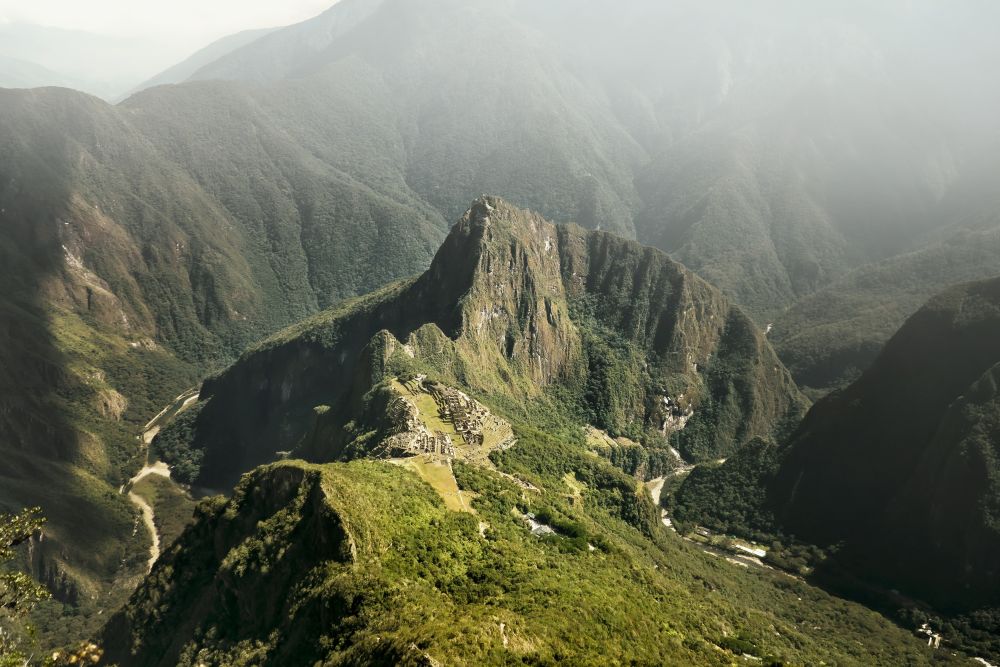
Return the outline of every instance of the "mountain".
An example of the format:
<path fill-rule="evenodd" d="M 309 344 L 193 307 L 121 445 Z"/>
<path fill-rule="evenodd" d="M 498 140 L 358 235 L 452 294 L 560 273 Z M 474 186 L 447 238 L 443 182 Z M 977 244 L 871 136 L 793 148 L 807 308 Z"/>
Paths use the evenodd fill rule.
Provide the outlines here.
<path fill-rule="evenodd" d="M 261 468 L 244 477 L 230 502 L 217 497 L 200 505 L 194 522 L 164 556 L 124 609 L 110 619 L 100 640 L 107 662 L 138 666 L 216 664 L 241 665 L 354 664 L 500 664 L 511 662 L 594 664 L 616 661 L 649 664 L 719 665 L 744 660 L 743 655 L 802 664 L 834 659 L 867 664 L 932 664 L 924 642 L 856 604 L 847 603 L 786 576 L 732 566 L 655 527 L 652 538 L 617 517 L 618 507 L 634 505 L 648 513 L 653 509 L 647 494 L 635 495 L 634 480 L 573 448 L 546 446 L 539 454 L 547 456 L 552 473 L 530 477 L 550 490 L 529 492 L 508 478 L 472 465 L 454 464 L 455 474 L 471 507 L 463 511 L 447 507 L 438 492 L 405 466 L 381 461 L 359 461 L 318 466 L 293 461 Z M 560 528 L 553 536 L 535 537 L 523 516 L 528 511 Z M 585 488 L 575 506 L 566 505 L 564 476 Z M 937 654 L 934 664 L 960 664 L 959 658 Z"/>
<path fill-rule="evenodd" d="M 813 544 L 836 547 L 836 556 L 817 572 L 844 587 L 846 572 L 855 578 L 847 586 L 857 590 L 859 580 L 931 603 L 939 612 L 965 618 L 965 640 L 989 641 L 1000 579 L 994 556 L 1000 544 L 1000 525 L 997 521 L 998 423 L 997 377 L 1000 360 L 1000 279 L 964 284 L 937 295 L 907 321 L 858 380 L 815 404 L 793 435 L 778 446 L 746 448 L 719 468 L 695 471 L 680 489 L 678 502 L 687 520 L 744 524 L 742 528 L 784 533 Z"/>
<path fill-rule="evenodd" d="M 709 347 L 734 363 L 685 372 L 678 358 L 663 376 L 681 386 L 648 386 L 643 366 L 666 367 L 660 343 L 637 334 L 646 316 L 590 308 L 563 285 L 583 355 L 590 386 L 576 389 L 576 408 L 619 438 L 643 439 L 634 424 L 657 421 L 648 399 L 704 382 L 695 416 L 674 442 L 692 460 L 725 455 L 755 435 L 777 434 L 783 402 L 800 402 L 759 334 L 746 317 L 729 313 L 734 302 L 763 326 L 792 304 L 863 266 L 940 242 L 934 232 L 973 221 L 986 231 L 995 201 L 995 88 L 989 75 L 1000 58 L 990 26 L 994 6 L 956 8 L 922 0 L 896 4 L 769 2 L 767 13 L 732 2 L 546 2 L 344 0 L 319 17 L 257 38 L 198 68 L 184 83 L 147 89 L 114 106 L 68 90 L 0 91 L 0 340 L 0 452 L 6 459 L 0 505 L 44 505 L 51 536 L 35 552 L 37 573 L 58 582 L 66 600 L 103 600 L 85 615 L 114 607 L 99 592 L 123 596 L 142 569 L 145 536 L 131 537 L 136 516 L 118 489 L 143 463 L 142 426 L 176 396 L 232 361 L 245 347 L 294 322 L 427 268 L 449 226 L 481 192 L 497 192 L 551 220 L 634 238 L 667 252 L 722 289 L 668 303 L 704 305 L 729 327 Z M 56 32 L 32 41 L 3 27 L 0 52 L 58 70 L 84 62 L 90 38 Z M 221 454 L 206 448 L 206 468 L 225 486 L 249 465 L 298 444 L 295 429 L 272 442 L 249 432 L 247 459 L 210 471 Z M 662 469 L 673 460 L 667 447 L 630 448 L 615 440 L 634 471 Z M 90 68 L 110 77 L 146 45 L 131 43 Z M 22 45 L 55 44 L 58 62 L 29 57 Z M 205 402 L 205 428 L 223 428 L 208 416 L 226 402 L 221 391 Z M 311 418 L 291 421 L 297 430 L 326 432 Z M 674 275 L 665 259 L 649 260 L 662 276 Z M 532 396 L 524 387 L 499 396 L 509 401 Z M 584 296 L 619 302 L 594 286 Z M 408 316 L 398 326 L 428 324 Z M 500 386 L 488 376 L 478 390 Z"/>
<path fill-rule="evenodd" d="M 140 39 L 136 37 L 118 37 L 20 22 L 0 22 L 0 57 L 36 64 L 55 75 L 11 85 L 0 80 L 0 85 L 7 87 L 63 86 L 87 92 L 109 100 L 117 97 L 164 66 L 162 51 L 172 49 L 154 48 L 149 39 Z"/>
<path fill-rule="evenodd" d="M 53 88 L 24 91 L 0 90 L 0 149 L 6 157 L 0 168 L 0 297 L 4 326 L 0 328 L 0 448 L 5 464 L 0 472 L 0 504 L 5 508 L 42 505 L 49 519 L 45 540 L 34 552 L 34 570 L 68 601 L 78 601 L 88 614 L 116 606 L 141 573 L 144 534 L 135 535 L 133 509 L 118 489 L 142 464 L 146 449 L 135 439 L 147 421 L 212 368 L 234 357 L 245 345 L 328 304 L 424 269 L 445 227 L 426 206 L 382 194 L 310 159 L 304 149 L 277 131 L 266 148 L 235 141 L 229 156 L 214 149 L 213 158 L 234 166 L 240 149 L 264 171 L 253 185 L 243 180 L 248 171 L 215 174 L 244 182 L 243 189 L 225 184 L 222 201 L 141 132 L 128 112 L 81 93 Z M 268 148 L 277 154 L 273 170 L 261 156 Z M 334 198 L 340 203 L 330 208 L 324 198 Z"/>
<path fill-rule="evenodd" d="M 28 88 L 48 86 L 61 86 L 65 87 L 69 85 L 67 79 L 48 69 L 34 63 L 5 56 L 0 56 L 0 88 Z"/>
<path fill-rule="evenodd" d="M 977 165 L 996 145 L 997 134 L 976 110 L 996 105 L 988 81 L 975 79 L 999 54 L 973 12 L 944 11 L 927 2 L 890 5 L 878 10 L 840 3 L 820 3 L 806 10 L 778 1 L 765 13 L 733 2 L 683 3 L 590 3 L 584 12 L 570 2 L 459 3 L 346 0 L 313 20 L 277 31 L 200 69 L 191 80 L 223 79 L 265 85 L 313 80 L 329 69 L 367 65 L 366 82 L 378 81 L 405 112 L 403 137 L 413 158 L 407 182 L 450 220 L 460 214 L 470 192 L 496 191 L 559 222 L 573 221 L 626 234 L 671 253 L 740 303 L 763 325 L 788 306 L 860 266 L 913 250 L 912 239 L 963 217 L 953 204 L 958 192 L 967 205 L 992 199 L 995 186 Z M 475 58 L 453 45 L 457 36 L 480 45 Z M 929 56 L 956 38 L 969 47 Z M 390 51 L 376 47 L 386 35 L 395 45 Z"/>
<path fill-rule="evenodd" d="M 793 425 L 804 411 L 805 401 L 763 337 L 746 315 L 710 286 L 656 250 L 603 233 L 555 225 L 493 197 L 478 200 L 454 228 L 425 274 L 341 305 L 268 340 L 244 354 L 236 364 L 203 384 L 199 408 L 184 422 L 182 435 L 161 434 L 176 451 L 157 443 L 169 463 L 203 459 L 190 480 L 200 486 L 223 489 L 243 473 L 287 450 L 317 461 L 335 460 L 360 446 L 350 439 L 381 428 L 382 416 L 365 423 L 365 402 L 386 378 L 383 368 L 395 357 L 450 384 L 461 384 L 488 402 L 509 406 L 547 403 L 553 390 L 598 426 L 613 434 L 642 438 L 648 429 L 661 437 L 676 434 L 678 449 L 694 460 L 723 457 L 754 437 L 770 438 Z"/>
<path fill-rule="evenodd" d="M 660 439 L 708 423 L 726 428 L 719 415 L 743 407 L 736 420 L 760 436 L 804 405 L 761 333 L 723 295 L 658 251 L 603 233 L 550 223 L 494 197 L 478 199 L 448 236 L 427 272 L 306 320 L 249 350 L 233 366 L 205 383 L 199 403 L 165 429 L 153 444 L 165 454 L 182 452 L 186 438 L 203 454 L 198 483 L 220 484 L 268 457 L 309 457 L 259 466 L 242 476 L 230 499 L 214 497 L 201 502 L 191 525 L 166 551 L 126 606 L 108 621 L 99 640 L 106 662 L 131 665 L 434 664 L 566 663 L 725 664 L 750 656 L 765 663 L 842 660 L 878 664 L 900 660 L 929 665 L 922 641 L 861 606 L 838 600 L 801 581 L 764 569 L 737 567 L 667 532 L 644 486 L 586 434 L 585 419 L 614 429 L 619 419 L 651 425 L 639 447 L 668 450 Z"/>
<path fill-rule="evenodd" d="M 128 94 L 130 95 L 155 86 L 180 83 L 189 79 L 199 70 L 232 52 L 239 49 L 276 30 L 276 28 L 265 28 L 263 29 L 246 30 L 221 38 L 199 50 L 186 59 L 167 69 L 139 85 Z"/>
<path fill-rule="evenodd" d="M 1000 273 L 1000 229 L 979 230 L 965 229 L 921 249 L 857 269 L 832 284 L 801 300 L 776 319 L 769 339 L 800 386 L 825 391 L 844 386 L 853 380 L 873 362 L 885 343 L 899 327 L 944 285 L 961 283 Z"/>
<path fill-rule="evenodd" d="M 957 287 L 936 297 L 907 321 L 866 373 L 849 388 L 816 405 L 793 438 L 769 493 L 779 520 L 800 537 L 824 543 L 846 540 L 849 551 L 844 557 L 864 573 L 948 607 L 960 608 L 995 601 L 1000 580 L 993 556 L 1000 545 L 1000 528 L 995 517 L 998 497 L 996 367 L 1000 360 L 1000 279 Z M 849 496 L 838 491 L 850 487 Z"/>

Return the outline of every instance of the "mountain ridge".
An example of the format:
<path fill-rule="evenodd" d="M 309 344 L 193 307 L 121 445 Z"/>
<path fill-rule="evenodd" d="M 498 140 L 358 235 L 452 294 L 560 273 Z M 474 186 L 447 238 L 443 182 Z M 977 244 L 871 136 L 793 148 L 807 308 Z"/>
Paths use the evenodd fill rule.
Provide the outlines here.
<path fill-rule="evenodd" d="M 783 534 L 836 551 L 828 563 L 817 565 L 817 579 L 856 595 L 871 595 L 861 582 L 882 591 L 899 590 L 952 617 L 968 615 L 963 641 L 979 641 L 995 615 L 995 601 L 1000 580 L 993 556 L 1000 542 L 995 503 L 998 476 L 996 374 L 1000 356 L 1000 278 L 954 286 L 931 299 L 891 338 L 871 366 L 854 383 L 816 402 L 798 428 L 785 441 L 736 456 L 715 470 L 695 470 L 680 488 L 678 502 L 683 520 L 721 522 L 730 530 Z"/>
<path fill-rule="evenodd" d="M 429 364 L 441 379 L 456 382 L 505 405 L 544 400 L 546 387 L 565 386 L 600 425 L 616 433 L 641 434 L 646 427 L 669 434 L 681 423 L 679 449 L 694 458 L 724 455 L 756 436 L 768 437 L 792 423 L 806 404 L 761 333 L 718 292 L 658 251 L 602 233 L 555 225 L 493 197 L 478 200 L 454 228 L 426 272 L 418 278 L 404 281 L 315 317 L 254 347 L 226 372 L 205 382 L 193 440 L 194 448 L 205 452 L 204 483 L 217 487 L 274 456 L 274 450 L 294 450 L 312 427 L 314 405 L 334 406 L 322 419 L 348 422 L 360 399 L 381 378 L 364 375 L 403 350 L 419 366 Z M 245 405 L 257 406 L 252 415 L 246 414 Z"/>

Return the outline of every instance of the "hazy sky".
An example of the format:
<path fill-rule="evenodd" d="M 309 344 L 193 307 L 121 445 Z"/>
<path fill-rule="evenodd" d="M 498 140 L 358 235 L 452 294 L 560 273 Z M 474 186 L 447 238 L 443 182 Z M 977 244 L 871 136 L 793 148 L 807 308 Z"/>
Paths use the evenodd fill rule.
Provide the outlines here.
<path fill-rule="evenodd" d="M 140 36 L 194 48 L 219 37 L 246 29 L 287 25 L 315 16 L 333 4 L 336 0 L 168 0 L 10 0 L 0 0 L 0 24 L 7 22 L 22 22 L 120 36 Z"/>

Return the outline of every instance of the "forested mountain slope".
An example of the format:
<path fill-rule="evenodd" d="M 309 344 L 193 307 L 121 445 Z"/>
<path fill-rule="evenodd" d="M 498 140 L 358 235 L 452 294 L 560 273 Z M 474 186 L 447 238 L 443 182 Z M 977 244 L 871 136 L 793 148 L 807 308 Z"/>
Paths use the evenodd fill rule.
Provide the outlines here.
<path fill-rule="evenodd" d="M 967 229 L 928 244 L 924 248 L 857 269 L 841 279 L 798 302 L 775 320 L 769 339 L 800 385 L 822 391 L 843 387 L 853 380 L 872 363 L 886 342 L 909 316 L 913 314 L 944 286 L 1000 274 L 1000 229 L 979 230 Z"/>
<path fill-rule="evenodd" d="M 734 531 L 781 532 L 807 542 L 833 548 L 837 554 L 817 572 L 855 592 L 869 585 L 885 593 L 891 589 L 927 603 L 946 615 L 965 615 L 964 641 L 984 642 L 995 654 L 996 601 L 1000 584 L 995 557 L 1000 541 L 996 512 L 998 500 L 997 367 L 1000 357 L 1000 279 L 957 286 L 934 297 L 905 323 L 856 382 L 816 403 L 792 437 L 780 443 L 746 449 L 717 469 L 695 470 L 679 489 L 676 508 L 684 520 L 699 521 Z"/>
<path fill-rule="evenodd" d="M 240 474 L 287 451 L 321 461 L 339 457 L 350 446 L 343 439 L 349 422 L 359 422 L 363 398 L 382 381 L 384 360 L 406 351 L 418 368 L 427 364 L 437 376 L 473 389 L 486 400 L 511 407 L 544 400 L 547 389 L 560 390 L 573 409 L 614 435 L 673 437 L 684 455 L 696 460 L 725 456 L 753 437 L 772 437 L 795 424 L 807 405 L 766 341 L 746 315 L 710 286 L 656 250 L 603 233 L 555 225 L 493 197 L 478 200 L 453 229 L 426 273 L 333 309 L 280 334 L 245 353 L 235 365 L 205 383 L 198 415 L 162 437 L 181 447 L 175 459 L 205 458 L 192 482 L 222 489 Z"/>
<path fill-rule="evenodd" d="M 783 573 L 732 564 L 668 532 L 640 479 L 585 435 L 587 419 L 613 431 L 635 423 L 650 427 L 636 446 L 666 453 L 663 432 L 674 438 L 697 426 L 726 437 L 730 447 L 751 436 L 774 437 L 784 417 L 803 408 L 801 398 L 761 334 L 723 295 L 658 251 L 600 232 L 558 226 L 495 198 L 481 198 L 453 229 L 426 273 L 313 317 L 264 342 L 204 386 L 200 405 L 157 437 L 164 454 L 203 452 L 199 482 L 219 484 L 270 456 L 309 458 L 260 466 L 242 477 L 231 499 L 209 498 L 123 609 L 108 621 L 100 640 L 107 663 L 142 665 L 416 664 L 608 663 L 727 665 L 750 657 L 762 662 L 932 663 L 924 642 L 858 605 L 844 602 Z M 754 431 L 733 433 L 719 415 L 741 408 L 734 420 Z M 959 657 L 938 653 L 945 665 Z"/>
<path fill-rule="evenodd" d="M 911 239 L 934 227 L 964 219 L 952 196 L 959 192 L 967 207 L 992 196 L 979 164 L 998 138 L 981 110 L 997 104 L 981 63 L 1000 56 L 972 12 L 946 11 L 932 3 L 866 8 L 854 3 L 819 3 L 807 8 L 779 2 L 771 12 L 732 2 L 590 2 L 584 10 L 569 2 L 404 2 L 400 0 L 345 0 L 315 19 L 275 32 L 200 69 L 192 80 L 228 79 L 272 86 L 277 81 L 307 82 L 329 68 L 365 63 L 367 86 L 384 86 L 404 111 L 403 133 L 410 153 L 409 183 L 451 219 L 460 214 L 469 190 L 498 192 L 559 222 L 570 220 L 636 234 L 641 241 L 671 252 L 763 320 L 861 264 L 909 250 Z M 959 38 L 964 48 L 938 51 Z M 392 42 L 393 49 L 378 48 L 381 38 Z"/>
<path fill-rule="evenodd" d="M 5 157 L 0 167 L 0 278 L 3 321 L 0 357 L 0 445 L 5 461 L 0 502 L 5 508 L 42 505 L 49 517 L 48 539 L 37 551 L 39 573 L 75 601 L 80 586 L 97 593 L 116 576 L 132 572 L 132 554 L 142 549 L 141 536 L 132 540 L 133 513 L 117 489 L 140 466 L 144 452 L 135 439 L 140 427 L 172 398 L 249 343 L 330 303 L 422 269 L 444 229 L 435 213 L 409 199 L 401 203 L 309 162 L 291 140 L 268 146 L 301 159 L 287 174 L 267 168 L 251 189 L 260 199 L 227 185 L 228 196 L 217 196 L 143 134 L 127 112 L 88 96 L 63 89 L 0 91 L 0 149 Z M 337 220 L 300 212 L 287 200 L 331 214 L 330 206 L 310 203 L 310 197 L 338 198 Z M 308 252 L 325 253 L 320 264 L 337 268 L 339 280 L 309 269 Z M 232 165 L 238 162 L 236 144 L 214 146 L 213 157 Z M 302 230 L 303 221 L 323 218 L 318 240 Z M 90 550 L 68 547 L 92 542 Z M 89 525 L 91 538 L 77 533 Z M 285 204 L 274 192 L 286 190 Z M 394 255 L 392 239 L 403 249 Z"/>
<path fill-rule="evenodd" d="M 552 220 L 634 237 L 683 261 L 764 326 L 788 306 L 862 265 L 920 250 L 940 226 L 987 229 L 997 187 L 989 156 L 996 146 L 991 63 L 1000 62 L 988 12 L 947 11 L 932 1 L 866 9 L 865 3 L 772 3 L 782 11 L 758 12 L 739 2 L 610 2 L 446 0 L 343 0 L 315 19 L 258 37 L 197 69 L 185 83 L 146 89 L 115 107 L 67 90 L 0 91 L 0 343 L 0 448 L 10 455 L 0 505 L 45 505 L 52 538 L 39 552 L 48 579 L 113 580 L 123 556 L 134 573 L 142 537 L 128 543 L 133 516 L 116 490 L 140 465 L 144 450 L 133 435 L 163 405 L 257 340 L 325 308 L 426 269 L 447 228 L 481 192 L 495 192 Z M 704 369 L 704 403 L 678 443 L 689 458 L 721 455 L 750 434 L 770 430 L 790 389 L 770 376 L 771 353 L 751 322 L 713 294 L 689 299 L 726 322 L 716 346 L 761 363 Z M 614 364 L 601 372 L 645 373 L 642 362 L 666 364 L 659 343 L 631 314 L 593 323 Z M 619 431 L 636 415 L 650 419 L 649 397 L 670 385 L 617 395 L 592 386 L 593 396 L 615 396 L 609 404 L 587 403 L 595 421 Z M 66 548 L 78 505 L 104 546 L 85 554 Z M 823 374 L 842 378 L 851 358 Z M 648 269 L 631 249 L 630 271 Z M 898 295 L 873 295 L 879 309 Z M 624 346 L 606 333 L 624 327 Z"/>
<path fill-rule="evenodd" d="M 995 559 L 1000 539 L 994 508 L 1000 498 L 996 422 L 996 366 L 1000 361 L 1000 279 L 957 287 L 936 297 L 905 323 L 865 375 L 847 389 L 816 405 L 792 440 L 768 495 L 780 521 L 799 536 L 824 543 L 846 540 L 848 551 L 843 557 L 863 573 L 927 597 L 944 606 L 961 608 L 995 601 L 1000 581 Z"/>

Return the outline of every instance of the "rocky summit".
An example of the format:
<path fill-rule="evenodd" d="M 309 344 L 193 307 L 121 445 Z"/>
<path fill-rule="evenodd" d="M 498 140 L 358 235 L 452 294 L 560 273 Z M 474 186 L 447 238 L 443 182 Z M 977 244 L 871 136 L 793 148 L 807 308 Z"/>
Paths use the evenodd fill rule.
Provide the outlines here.
<path fill-rule="evenodd" d="M 466 387 L 489 404 L 509 406 L 524 415 L 525 405 L 567 401 L 596 425 L 615 435 L 641 436 L 647 430 L 665 437 L 676 432 L 680 454 L 694 461 L 727 456 L 755 437 L 771 438 L 795 422 L 807 405 L 762 334 L 742 312 L 715 289 L 658 251 L 605 233 L 554 224 L 494 197 L 478 199 L 452 230 L 425 273 L 323 313 L 268 340 L 244 354 L 232 367 L 204 383 L 198 408 L 179 428 L 187 429 L 180 449 L 202 461 L 191 482 L 220 489 L 254 466 L 274 460 L 280 451 L 318 461 L 343 459 L 359 449 L 352 442 L 366 430 L 383 428 L 385 399 L 373 404 L 373 391 L 401 372 L 424 372 L 446 386 Z"/>

